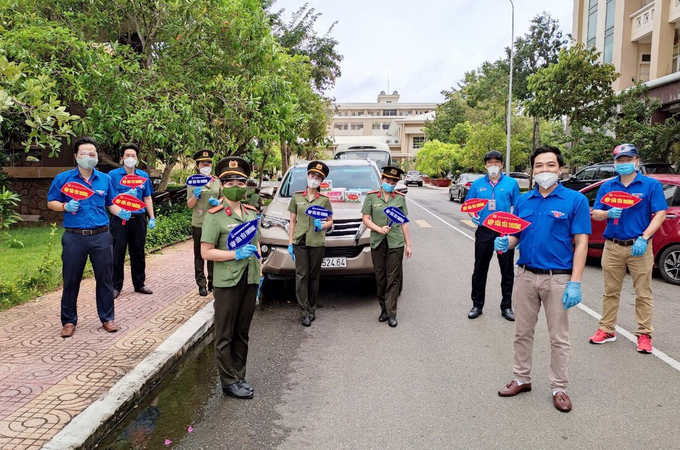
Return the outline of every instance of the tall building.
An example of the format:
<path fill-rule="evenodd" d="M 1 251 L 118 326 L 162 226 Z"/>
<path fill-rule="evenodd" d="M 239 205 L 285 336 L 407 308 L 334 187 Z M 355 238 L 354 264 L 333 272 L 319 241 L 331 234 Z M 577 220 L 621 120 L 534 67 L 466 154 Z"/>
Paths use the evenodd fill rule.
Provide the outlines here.
<path fill-rule="evenodd" d="M 576 41 L 593 46 L 602 53 L 602 62 L 613 63 L 621 76 L 612 85 L 614 91 L 620 91 L 634 85 L 637 80 L 644 82 L 648 86 L 650 95 L 659 98 L 663 106 L 653 120 L 658 121 L 680 111 L 680 39 L 679 35 L 680 23 L 680 0 L 574 0 L 573 23 L 573 35 Z"/>
<path fill-rule="evenodd" d="M 347 143 L 372 142 L 384 142 L 390 147 L 393 159 L 400 160 L 414 157 L 426 140 L 423 130 L 426 121 L 434 119 L 434 113 L 437 103 L 399 103 L 399 95 L 397 91 L 387 95 L 383 90 L 378 96 L 376 103 L 337 103 L 333 105 L 334 111 L 328 133 L 335 145 Z"/>

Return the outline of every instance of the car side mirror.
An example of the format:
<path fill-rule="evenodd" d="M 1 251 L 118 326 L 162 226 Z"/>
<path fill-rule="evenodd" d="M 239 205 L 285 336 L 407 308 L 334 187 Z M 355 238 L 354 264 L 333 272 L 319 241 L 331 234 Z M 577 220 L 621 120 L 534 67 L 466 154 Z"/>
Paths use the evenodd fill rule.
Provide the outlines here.
<path fill-rule="evenodd" d="M 260 190 L 260 196 L 266 198 L 271 199 L 274 197 L 275 189 L 274 187 L 265 187 Z"/>

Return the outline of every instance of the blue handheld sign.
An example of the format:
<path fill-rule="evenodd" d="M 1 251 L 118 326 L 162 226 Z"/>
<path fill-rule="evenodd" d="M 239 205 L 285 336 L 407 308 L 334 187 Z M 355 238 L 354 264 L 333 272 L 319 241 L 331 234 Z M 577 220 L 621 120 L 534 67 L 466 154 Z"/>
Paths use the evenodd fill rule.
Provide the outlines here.
<path fill-rule="evenodd" d="M 389 206 L 385 208 L 384 207 L 383 211 L 390 220 L 388 226 L 392 227 L 393 223 L 401 224 L 408 223 L 409 221 L 405 214 L 398 208 L 394 206 Z"/>
<path fill-rule="evenodd" d="M 187 187 L 188 186 L 197 187 L 201 187 L 207 184 L 211 181 L 212 177 L 200 174 L 196 174 L 189 176 L 186 182 Z"/>
<path fill-rule="evenodd" d="M 227 248 L 230 250 L 234 250 L 242 247 L 250 243 L 256 235 L 258 230 L 258 219 L 252 221 L 246 222 L 236 227 L 229 233 L 227 241 Z M 260 255 L 256 252 L 256 257 L 260 260 Z"/>
<path fill-rule="evenodd" d="M 327 209 L 317 205 L 312 205 L 306 210 L 306 214 L 316 219 L 320 219 L 325 220 L 329 218 L 333 213 Z"/>

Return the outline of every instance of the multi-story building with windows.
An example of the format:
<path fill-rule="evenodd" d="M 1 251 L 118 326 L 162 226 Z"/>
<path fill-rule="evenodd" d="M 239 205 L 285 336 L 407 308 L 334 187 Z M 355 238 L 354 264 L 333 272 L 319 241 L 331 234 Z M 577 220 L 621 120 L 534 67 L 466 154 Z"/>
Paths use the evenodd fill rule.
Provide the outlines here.
<path fill-rule="evenodd" d="M 426 121 L 434 119 L 434 113 L 437 103 L 398 103 L 399 97 L 397 90 L 390 94 L 386 94 L 383 90 L 379 95 L 376 103 L 337 103 L 333 105 L 334 112 L 329 130 L 329 136 L 333 141 L 335 146 L 345 143 L 370 142 L 382 142 L 389 145 L 393 159 L 402 160 L 413 157 L 422 146 L 426 138 L 423 129 Z"/>
<path fill-rule="evenodd" d="M 680 111 L 680 0 L 574 0 L 573 37 L 579 42 L 594 46 L 602 53 L 602 60 L 606 63 L 613 63 L 621 75 L 612 86 L 616 92 L 632 86 L 637 80 L 647 83 L 650 95 L 659 98 L 663 106 L 654 119 L 656 122 Z"/>

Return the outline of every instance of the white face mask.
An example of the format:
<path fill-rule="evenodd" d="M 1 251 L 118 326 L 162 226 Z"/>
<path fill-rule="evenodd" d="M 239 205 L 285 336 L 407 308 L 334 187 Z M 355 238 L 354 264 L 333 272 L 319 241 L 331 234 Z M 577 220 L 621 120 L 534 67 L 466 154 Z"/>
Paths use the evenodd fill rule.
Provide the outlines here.
<path fill-rule="evenodd" d="M 210 175 L 212 171 L 212 167 L 210 166 L 206 166 L 208 167 L 203 167 L 199 169 L 199 172 L 204 175 L 208 176 Z"/>
<path fill-rule="evenodd" d="M 542 173 L 535 175 L 534 178 L 537 184 L 544 189 L 548 189 L 558 182 L 558 174 L 550 172 L 542 172 Z"/>
<path fill-rule="evenodd" d="M 129 168 L 133 168 L 134 167 L 137 165 L 137 159 L 133 157 L 128 157 L 123 160 L 125 167 Z"/>
<path fill-rule="evenodd" d="M 487 171 L 490 177 L 493 178 L 497 177 L 500 173 L 500 168 L 497 166 L 489 166 L 487 169 Z"/>
<path fill-rule="evenodd" d="M 314 188 L 318 188 L 320 186 L 321 182 L 320 180 L 310 177 L 308 177 L 307 182 L 308 187 L 314 189 Z"/>

